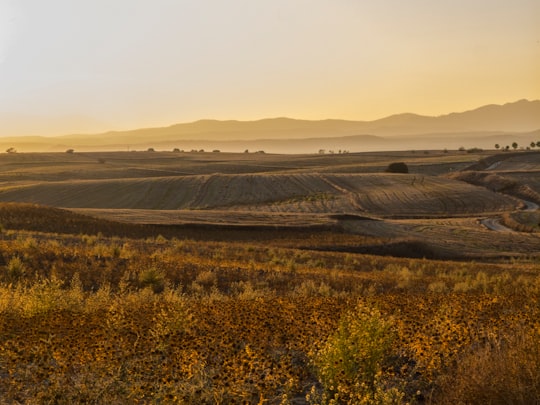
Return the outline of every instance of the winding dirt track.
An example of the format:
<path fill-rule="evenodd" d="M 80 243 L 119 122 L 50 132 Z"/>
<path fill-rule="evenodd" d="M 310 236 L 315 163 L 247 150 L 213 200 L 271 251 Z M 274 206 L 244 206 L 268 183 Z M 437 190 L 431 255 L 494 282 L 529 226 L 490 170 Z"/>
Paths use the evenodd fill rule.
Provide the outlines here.
<path fill-rule="evenodd" d="M 492 189 L 508 190 L 513 189 L 515 198 L 521 202 L 524 206 L 523 211 L 528 212 L 532 212 L 537 211 L 540 207 L 537 203 L 518 197 L 528 195 L 532 198 L 538 197 L 540 189 L 540 182 L 539 178 L 540 160 L 537 154 L 529 154 L 513 156 L 507 159 L 495 161 L 485 169 L 478 172 L 472 173 L 474 180 L 474 175 L 479 176 L 480 183 L 484 183 L 485 186 Z M 500 217 L 491 217 L 480 220 L 480 224 L 486 228 L 493 231 L 507 233 L 517 232 L 501 224 Z M 484 172 L 492 172 L 492 175 L 488 175 L 482 178 Z"/>
<path fill-rule="evenodd" d="M 525 200 L 522 200 L 526 207 L 524 210 L 530 212 L 538 210 L 540 207 L 539 205 L 533 202 Z"/>
<path fill-rule="evenodd" d="M 499 218 L 488 218 L 480 220 L 480 223 L 488 229 L 492 231 L 511 233 L 515 232 L 515 231 L 501 224 Z"/>
<path fill-rule="evenodd" d="M 488 218 L 480 220 L 480 223 L 488 229 L 493 231 L 502 232 L 515 232 L 514 230 L 505 226 L 500 223 L 500 218 Z M 525 200 L 521 200 L 526 207 L 522 211 L 529 212 L 533 212 L 539 209 L 539 205 L 533 202 Z"/>

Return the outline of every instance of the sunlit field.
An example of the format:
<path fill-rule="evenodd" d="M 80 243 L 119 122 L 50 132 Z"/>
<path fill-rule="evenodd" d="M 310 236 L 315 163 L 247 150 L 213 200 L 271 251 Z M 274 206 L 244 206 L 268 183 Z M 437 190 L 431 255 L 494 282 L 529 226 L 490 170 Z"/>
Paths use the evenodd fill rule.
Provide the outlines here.
<path fill-rule="evenodd" d="M 137 403 L 368 404 L 535 404 L 540 396 L 540 243 L 536 211 L 540 154 L 515 153 L 510 160 L 488 153 L 431 152 L 427 153 L 351 154 L 340 156 L 306 156 L 152 153 L 11 155 L 0 159 L 0 218 L 0 403 L 103 404 Z M 409 173 L 385 173 L 388 164 L 397 161 L 407 162 Z M 485 158 L 503 162 L 498 169 L 473 167 Z M 506 230 L 490 230 L 484 223 L 487 218 Z M 494 184 L 512 181 L 511 187 L 495 189 Z"/>
<path fill-rule="evenodd" d="M 0 405 L 540 405 L 540 0 L 477 1 L 152 1 L 0 0 Z"/>

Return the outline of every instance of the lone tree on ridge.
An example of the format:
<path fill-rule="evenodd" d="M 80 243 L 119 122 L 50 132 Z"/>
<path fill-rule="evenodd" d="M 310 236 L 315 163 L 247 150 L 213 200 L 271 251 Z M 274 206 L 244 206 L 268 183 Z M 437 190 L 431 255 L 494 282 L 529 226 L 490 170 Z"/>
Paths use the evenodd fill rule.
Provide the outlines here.
<path fill-rule="evenodd" d="M 409 173 L 408 166 L 403 162 L 392 162 L 394 163 L 390 163 L 385 171 L 385 172 L 390 173 Z"/>

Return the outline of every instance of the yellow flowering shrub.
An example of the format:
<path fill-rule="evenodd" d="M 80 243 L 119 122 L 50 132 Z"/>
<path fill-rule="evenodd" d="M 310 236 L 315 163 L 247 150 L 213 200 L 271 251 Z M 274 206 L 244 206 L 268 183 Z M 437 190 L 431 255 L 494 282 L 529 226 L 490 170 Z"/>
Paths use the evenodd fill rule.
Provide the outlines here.
<path fill-rule="evenodd" d="M 403 395 L 398 389 L 392 388 L 387 390 L 383 387 L 384 379 L 383 367 L 389 362 L 394 337 L 391 322 L 383 317 L 380 312 L 376 309 L 360 304 L 355 310 L 345 314 L 339 322 L 337 330 L 326 342 L 320 351 L 315 354 L 313 362 L 324 391 L 321 402 L 326 403 L 368 404 L 381 403 L 398 403 Z"/>

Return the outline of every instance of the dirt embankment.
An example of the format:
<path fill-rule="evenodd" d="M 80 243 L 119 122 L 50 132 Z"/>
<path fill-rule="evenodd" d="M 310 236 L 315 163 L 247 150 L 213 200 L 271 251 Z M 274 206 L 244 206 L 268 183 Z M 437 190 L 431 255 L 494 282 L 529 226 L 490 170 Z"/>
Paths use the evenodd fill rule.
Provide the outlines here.
<path fill-rule="evenodd" d="M 509 159 L 517 158 L 521 158 L 525 156 L 540 155 L 540 152 L 532 151 L 530 152 L 507 152 L 494 155 L 481 159 L 477 162 L 463 169 L 463 171 L 479 171 L 490 170 L 490 168 L 495 168 L 494 166 L 500 163 Z"/>
<path fill-rule="evenodd" d="M 521 199 L 531 201 L 537 204 L 540 204 L 540 193 L 534 190 L 527 184 L 522 183 L 500 174 L 480 171 L 465 171 L 451 174 L 447 177 L 457 180 L 460 180 L 475 185 L 484 187 L 492 191 L 520 198 Z M 525 208 L 525 203 L 524 205 L 520 208 Z"/>

